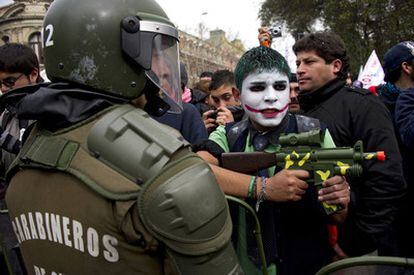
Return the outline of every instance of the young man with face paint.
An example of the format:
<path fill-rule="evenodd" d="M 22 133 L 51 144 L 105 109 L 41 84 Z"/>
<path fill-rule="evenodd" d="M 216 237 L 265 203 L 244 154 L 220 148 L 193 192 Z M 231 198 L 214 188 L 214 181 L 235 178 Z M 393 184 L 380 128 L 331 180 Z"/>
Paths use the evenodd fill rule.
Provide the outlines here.
<path fill-rule="evenodd" d="M 256 47 L 243 54 L 235 70 L 237 89 L 242 90 L 240 94 L 242 105 L 249 118 L 240 122 L 217 127 L 198 153 L 203 158 L 209 162 L 223 191 L 227 194 L 245 198 L 248 203 L 255 204 L 264 186 L 266 200 L 261 204 L 257 214 L 261 223 L 266 257 L 271 270 L 276 265 L 278 274 L 313 274 L 330 260 L 332 253 L 328 241 L 327 222 L 342 222 L 346 217 L 349 194 L 348 184 L 342 177 L 334 176 L 323 183 L 324 188 L 318 194 L 314 186 L 309 186 L 305 181 L 309 176 L 309 172 L 302 170 L 281 170 L 274 167 L 260 171 L 255 175 L 248 175 L 235 172 L 219 167 L 221 154 L 225 152 L 249 152 L 258 151 L 275 152 L 279 149 L 278 138 L 281 133 L 299 133 L 320 127 L 318 119 L 293 115 L 288 112 L 290 91 L 289 84 L 290 70 L 285 59 L 277 52 L 272 49 L 264 47 Z M 256 267 L 260 266 L 257 253 L 257 248 L 252 238 L 253 234 L 251 220 L 233 219 L 234 227 L 234 244 L 238 249 L 243 246 L 241 238 L 243 223 L 247 224 L 246 236 L 248 258 L 253 260 Z M 328 218 L 321 207 L 320 202 L 341 205 L 344 209 Z M 324 147 L 334 146 L 328 131 L 326 131 Z M 254 180 L 258 189 L 250 192 L 249 187 Z M 247 260 L 240 259 L 246 271 Z"/>

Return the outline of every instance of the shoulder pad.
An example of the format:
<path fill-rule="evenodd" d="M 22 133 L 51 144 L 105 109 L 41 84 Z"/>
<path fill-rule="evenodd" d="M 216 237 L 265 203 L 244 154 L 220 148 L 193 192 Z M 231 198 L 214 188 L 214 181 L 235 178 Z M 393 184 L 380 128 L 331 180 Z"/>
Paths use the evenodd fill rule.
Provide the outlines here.
<path fill-rule="evenodd" d="M 143 186 L 138 199 L 138 205 L 141 219 L 146 227 L 155 237 L 163 242 L 173 251 L 186 255 L 203 255 L 220 250 L 230 241 L 232 226 L 227 204 L 224 195 L 218 185 L 214 175 L 207 164 L 195 154 L 190 155 L 168 165 L 161 174 L 148 182 Z"/>
<path fill-rule="evenodd" d="M 321 129 L 321 124 L 319 120 L 319 119 L 309 117 L 301 115 L 295 115 L 296 120 L 299 134 L 300 133 L 303 132 L 307 132 L 312 130 Z"/>
<path fill-rule="evenodd" d="M 144 111 L 127 104 L 116 108 L 102 117 L 91 129 L 87 139 L 87 145 L 92 154 L 107 165 L 118 171 L 128 178 L 136 182 L 141 183 L 158 174 L 161 169 L 169 162 L 173 154 L 178 150 L 189 145 L 175 129 L 166 126 L 155 121 Z"/>
<path fill-rule="evenodd" d="M 93 118 L 92 120 L 83 121 L 81 126 L 63 130 L 53 134 L 43 131 L 39 131 L 35 126 L 28 137 L 25 145 L 11 167 L 7 175 L 9 179 L 21 169 L 42 169 L 62 171 L 71 175 L 81 181 L 103 197 L 114 200 L 129 200 L 137 198 L 139 186 L 110 167 L 92 156 L 84 147 L 84 140 L 94 122 Z"/>

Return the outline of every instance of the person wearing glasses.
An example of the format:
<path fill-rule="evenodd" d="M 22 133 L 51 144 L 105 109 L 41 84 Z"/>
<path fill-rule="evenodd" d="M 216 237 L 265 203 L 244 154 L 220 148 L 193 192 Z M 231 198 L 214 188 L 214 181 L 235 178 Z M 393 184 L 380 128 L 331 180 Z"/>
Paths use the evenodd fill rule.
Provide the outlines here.
<path fill-rule="evenodd" d="M 8 168 L 20 150 L 22 136 L 30 121 L 17 118 L 12 111 L 2 106 L 0 109 L 0 144 L 1 148 L 0 153 L 0 222 L 0 246 L 4 255 L 7 255 L 7 259 L 0 256 L 0 264 L 3 268 L 7 266 L 3 261 L 8 261 L 9 267 L 14 274 L 22 274 L 22 266 L 19 262 L 17 248 L 17 240 L 13 233 L 12 227 L 4 200 L 7 184 L 5 180 L 5 174 Z M 9 43 L 0 47 L 0 89 L 2 94 L 6 94 L 13 89 L 20 88 L 29 85 L 38 83 L 41 79 L 39 75 L 39 63 L 36 55 L 30 47 L 21 44 L 13 43 Z M 6 272 L 0 268 L 0 273 Z"/>
<path fill-rule="evenodd" d="M 31 48 L 22 44 L 14 43 L 9 43 L 0 47 L 0 89 L 3 94 L 14 88 L 18 88 L 37 83 L 40 79 L 39 70 L 39 63 L 36 55 Z"/>

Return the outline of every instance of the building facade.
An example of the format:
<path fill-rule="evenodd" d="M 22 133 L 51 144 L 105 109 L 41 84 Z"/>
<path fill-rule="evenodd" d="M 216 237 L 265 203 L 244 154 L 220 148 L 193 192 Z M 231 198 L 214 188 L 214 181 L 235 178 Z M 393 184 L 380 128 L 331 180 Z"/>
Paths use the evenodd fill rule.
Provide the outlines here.
<path fill-rule="evenodd" d="M 215 71 L 219 69 L 226 69 L 233 70 L 238 60 L 245 51 L 244 47 L 241 42 L 237 39 L 231 42 L 226 39 L 225 32 L 221 30 L 215 30 L 210 32 L 210 38 L 205 40 L 179 30 L 180 42 L 180 57 L 186 66 L 189 77 L 189 86 L 191 87 L 197 82 L 199 74 L 204 71 Z M 6 43 L 12 42 L 25 44 L 31 46 L 38 56 L 41 63 L 43 63 L 42 38 L 42 27 L 44 15 L 53 1 L 54 0 L 15 0 L 14 3 L 0 7 L 0 45 Z"/>
<path fill-rule="evenodd" d="M 189 76 L 189 80 L 190 86 L 196 83 L 201 72 L 205 71 L 209 71 L 213 72 L 219 69 L 224 69 L 233 70 L 242 54 L 246 51 L 241 41 L 237 39 L 231 42 L 225 37 L 225 32 L 221 30 L 210 31 L 210 38 L 206 40 L 203 40 L 197 37 L 181 31 L 179 31 L 180 39 L 180 56 L 181 60 L 186 66 Z"/>
<path fill-rule="evenodd" d="M 38 56 L 41 63 L 43 62 L 42 41 L 41 37 L 43 20 L 45 14 L 50 5 L 53 0 L 15 0 L 14 3 L 1 7 L 0 8 L 0 44 L 11 42 L 21 43 L 31 46 Z"/>

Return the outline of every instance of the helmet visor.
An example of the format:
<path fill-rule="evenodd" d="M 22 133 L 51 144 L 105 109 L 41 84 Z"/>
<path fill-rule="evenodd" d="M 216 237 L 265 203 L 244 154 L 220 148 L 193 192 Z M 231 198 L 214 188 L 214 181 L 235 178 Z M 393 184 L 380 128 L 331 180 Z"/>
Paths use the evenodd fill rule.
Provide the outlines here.
<path fill-rule="evenodd" d="M 163 100 L 171 106 L 169 112 L 178 113 L 182 112 L 182 97 L 181 99 L 182 92 L 180 82 L 179 60 L 178 41 L 173 37 L 160 34 L 154 37 L 152 48 L 152 58 L 151 73 L 147 73 L 147 77 L 160 88 L 160 95 Z"/>

